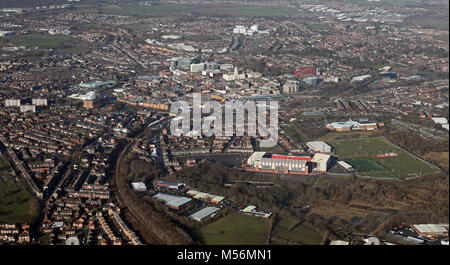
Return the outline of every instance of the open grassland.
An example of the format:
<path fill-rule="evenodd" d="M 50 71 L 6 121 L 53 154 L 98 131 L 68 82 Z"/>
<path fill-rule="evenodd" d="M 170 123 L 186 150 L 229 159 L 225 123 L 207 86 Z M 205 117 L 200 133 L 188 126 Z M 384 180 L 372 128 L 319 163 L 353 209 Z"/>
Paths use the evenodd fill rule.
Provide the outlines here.
<path fill-rule="evenodd" d="M 210 245 L 217 245 L 221 244 L 226 245 L 263 245 L 265 244 L 269 226 L 269 220 L 267 219 L 244 215 L 236 213 L 232 213 L 216 221 L 201 228 L 201 235 L 205 244 Z"/>
<path fill-rule="evenodd" d="M 5 158 L 0 156 L 0 223 L 31 223 L 36 213 L 35 207 L 36 203 L 30 195 L 25 189 L 24 183 L 16 183 L 10 174 L 9 175 L 10 166 L 8 162 Z"/>
<path fill-rule="evenodd" d="M 318 245 L 321 243 L 322 237 L 319 233 L 307 225 L 305 224 L 300 224 L 296 226 L 297 221 L 290 217 L 282 216 L 281 219 L 274 229 L 273 235 L 275 244 L 290 244 L 313 245 Z"/>
<path fill-rule="evenodd" d="M 82 42 L 73 38 L 72 36 L 58 35 L 51 35 L 44 33 L 33 33 L 24 35 L 8 36 L 0 39 L 0 44 L 4 46 L 24 46 L 28 49 L 33 49 L 36 51 L 46 49 L 51 49 L 63 52 L 70 53 L 77 53 L 83 51 L 82 46 Z"/>
<path fill-rule="evenodd" d="M 439 172 L 440 169 L 430 164 L 394 145 L 381 137 L 371 138 L 329 141 L 329 142 L 339 156 L 339 160 L 343 160 L 354 166 L 359 175 L 384 178 L 406 178 L 419 176 Z M 396 157 L 387 157 L 381 158 L 376 156 L 384 153 L 397 153 Z"/>

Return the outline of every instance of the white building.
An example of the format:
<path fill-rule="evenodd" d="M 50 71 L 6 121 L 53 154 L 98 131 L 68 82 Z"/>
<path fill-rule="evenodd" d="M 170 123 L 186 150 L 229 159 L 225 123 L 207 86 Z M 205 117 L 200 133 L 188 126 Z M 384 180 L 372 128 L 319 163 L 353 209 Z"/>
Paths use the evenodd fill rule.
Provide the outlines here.
<path fill-rule="evenodd" d="M 5 107 L 18 107 L 22 104 L 21 103 L 20 99 L 8 99 L 6 100 L 5 101 Z"/>
<path fill-rule="evenodd" d="M 227 81 L 229 81 L 240 80 L 245 79 L 245 73 L 239 73 L 238 69 L 236 66 L 234 69 L 234 73 L 232 74 L 223 74 L 223 79 Z"/>
<path fill-rule="evenodd" d="M 316 153 L 324 153 L 328 154 L 331 153 L 331 146 L 322 141 L 310 141 L 312 142 L 307 142 L 306 145 L 310 150 Z"/>
<path fill-rule="evenodd" d="M 287 81 L 283 86 L 283 93 L 286 94 L 295 94 L 299 92 L 300 84 L 300 82 L 298 81 Z"/>
<path fill-rule="evenodd" d="M 147 189 L 146 185 L 142 182 L 135 182 L 131 183 L 133 190 L 137 192 L 145 192 Z"/>
<path fill-rule="evenodd" d="M 204 208 L 199 211 L 198 211 L 188 217 L 196 221 L 200 222 L 206 218 L 213 215 L 219 211 L 220 209 L 221 208 L 213 207 L 208 207 Z"/>
<path fill-rule="evenodd" d="M 190 72 L 200 72 L 204 70 L 205 69 L 205 65 L 204 63 L 200 63 L 198 64 L 191 64 L 190 67 Z"/>
<path fill-rule="evenodd" d="M 32 104 L 38 106 L 47 106 L 47 99 L 32 99 Z"/>
<path fill-rule="evenodd" d="M 327 172 L 329 165 L 331 161 L 331 156 L 327 154 L 317 153 L 313 156 L 312 162 L 316 163 L 316 167 L 312 170 L 322 172 L 324 173 Z"/>
<path fill-rule="evenodd" d="M 349 164 L 344 161 L 338 161 L 337 164 L 338 164 L 345 169 L 349 171 L 352 171 L 353 169 L 353 167 Z"/>
<path fill-rule="evenodd" d="M 20 105 L 20 111 L 23 112 L 36 112 L 36 106 L 34 105 L 30 105 L 26 104 L 28 105 Z"/>
<path fill-rule="evenodd" d="M 3 37 L 4 36 L 8 36 L 16 34 L 12 31 L 0 31 L 0 36 L 2 36 Z"/>
<path fill-rule="evenodd" d="M 51 29 L 47 32 L 51 35 L 70 35 L 71 33 L 72 32 L 68 29 Z"/>
<path fill-rule="evenodd" d="M 243 26 L 238 25 L 233 29 L 233 33 L 238 34 L 245 34 L 247 32 L 247 28 Z"/>
<path fill-rule="evenodd" d="M 357 76 L 352 78 L 351 82 L 361 82 L 366 81 L 372 78 L 372 75 L 364 75 L 360 76 Z"/>
<path fill-rule="evenodd" d="M 436 118 L 432 118 L 432 121 L 435 123 L 443 125 L 444 124 L 448 124 L 448 122 L 446 118 L 440 117 L 434 117 Z"/>

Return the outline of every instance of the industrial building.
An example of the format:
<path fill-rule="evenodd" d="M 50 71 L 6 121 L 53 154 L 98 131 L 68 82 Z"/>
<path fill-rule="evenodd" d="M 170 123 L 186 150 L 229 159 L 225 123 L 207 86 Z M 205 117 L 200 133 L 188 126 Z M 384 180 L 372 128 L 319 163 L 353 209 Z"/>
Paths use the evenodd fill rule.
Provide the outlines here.
<path fill-rule="evenodd" d="M 156 181 L 155 186 L 161 188 L 173 189 L 178 191 L 179 190 L 183 190 L 186 186 L 186 184 L 182 183 L 177 183 L 162 181 Z"/>
<path fill-rule="evenodd" d="M 214 207 L 206 207 L 202 209 L 189 216 L 189 218 L 190 218 L 196 221 L 200 222 L 206 218 L 213 215 L 219 211 L 220 211 L 220 208 Z"/>
<path fill-rule="evenodd" d="M 206 193 L 195 190 L 189 190 L 186 194 L 189 196 L 194 197 L 192 198 L 204 201 L 208 201 L 214 203 L 219 204 L 226 198 L 222 196 L 213 195 L 215 194 Z"/>
<path fill-rule="evenodd" d="M 312 142 L 307 142 L 306 145 L 309 149 L 311 151 L 315 153 L 321 153 L 330 154 L 331 152 L 331 146 L 322 141 L 310 141 Z"/>
<path fill-rule="evenodd" d="M 256 210 L 256 206 L 250 205 L 245 208 L 241 210 L 241 212 L 248 215 L 252 215 L 258 217 L 269 218 L 272 214 L 271 212 L 267 213 L 263 211 L 258 211 Z"/>
<path fill-rule="evenodd" d="M 448 236 L 448 234 L 449 224 L 418 224 L 416 225 L 412 225 L 412 227 L 420 236 L 425 237 L 433 236 L 434 237 L 444 236 Z"/>
<path fill-rule="evenodd" d="M 193 200 L 190 198 L 173 195 L 164 193 L 159 193 L 153 196 L 153 198 L 155 198 L 161 201 L 165 202 L 165 204 L 171 208 L 176 210 L 180 210 L 186 207 L 189 202 Z"/>

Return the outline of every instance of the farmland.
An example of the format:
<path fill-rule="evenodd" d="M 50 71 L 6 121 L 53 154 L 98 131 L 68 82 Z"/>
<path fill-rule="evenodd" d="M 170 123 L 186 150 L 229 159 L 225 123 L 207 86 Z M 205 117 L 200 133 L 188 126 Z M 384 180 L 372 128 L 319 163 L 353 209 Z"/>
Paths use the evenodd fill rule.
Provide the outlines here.
<path fill-rule="evenodd" d="M 212 223 L 207 225 L 201 229 L 201 233 L 204 243 L 208 245 L 215 245 L 219 244 L 230 245 L 236 244 L 249 245 L 263 245 L 265 244 L 269 226 L 269 221 L 270 220 L 256 217 L 243 215 L 236 213 L 232 213 Z"/>
<path fill-rule="evenodd" d="M 339 156 L 339 160 L 345 161 L 353 166 L 357 171 L 359 175 L 384 178 L 409 178 L 439 172 L 439 168 L 432 165 L 405 151 L 389 142 L 385 139 L 381 137 L 371 138 L 329 141 L 335 152 Z M 388 157 L 376 157 L 386 153 L 394 153 L 398 156 Z"/>

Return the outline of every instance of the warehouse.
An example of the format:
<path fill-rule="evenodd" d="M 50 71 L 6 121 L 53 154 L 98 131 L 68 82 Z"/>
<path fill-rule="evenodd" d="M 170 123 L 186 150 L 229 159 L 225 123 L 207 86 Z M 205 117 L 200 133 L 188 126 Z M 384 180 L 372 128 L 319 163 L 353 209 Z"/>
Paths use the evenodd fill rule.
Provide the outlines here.
<path fill-rule="evenodd" d="M 200 222 L 206 218 L 213 215 L 219 211 L 220 211 L 220 209 L 216 207 L 208 207 L 204 208 L 199 211 L 198 211 L 188 217 L 196 221 Z"/>
<path fill-rule="evenodd" d="M 263 211 L 258 211 L 256 210 L 256 206 L 250 205 L 245 208 L 241 210 L 241 212 L 248 215 L 252 215 L 258 217 L 268 218 L 273 214 L 269 212 L 267 213 Z"/>
<path fill-rule="evenodd" d="M 309 149 L 310 150 L 316 153 L 321 153 L 330 154 L 331 152 L 331 146 L 322 141 L 313 141 L 311 142 L 307 142 L 306 145 Z"/>
<path fill-rule="evenodd" d="M 418 224 L 416 225 L 412 225 L 412 227 L 419 235 L 423 237 L 434 236 L 447 236 L 448 232 L 449 224 Z"/>
<path fill-rule="evenodd" d="M 220 196 L 214 196 L 211 200 L 212 203 L 214 203 L 218 204 L 222 202 L 225 198 L 226 197 Z"/>
<path fill-rule="evenodd" d="M 182 190 L 187 186 L 183 183 L 177 183 L 162 181 L 156 181 L 156 187 L 163 188 L 165 188 L 177 190 Z"/>
<path fill-rule="evenodd" d="M 206 193 L 195 190 L 189 190 L 186 194 L 189 196 L 194 197 L 192 198 L 204 201 L 210 201 L 210 202 L 218 204 L 222 202 L 225 198 L 226 197 L 221 196 L 213 195 L 215 194 Z"/>
<path fill-rule="evenodd" d="M 186 207 L 187 205 L 192 199 L 185 197 L 177 196 L 163 193 L 159 193 L 154 196 L 153 197 L 161 201 L 165 202 L 166 205 L 173 209 L 178 210 L 179 210 Z"/>

